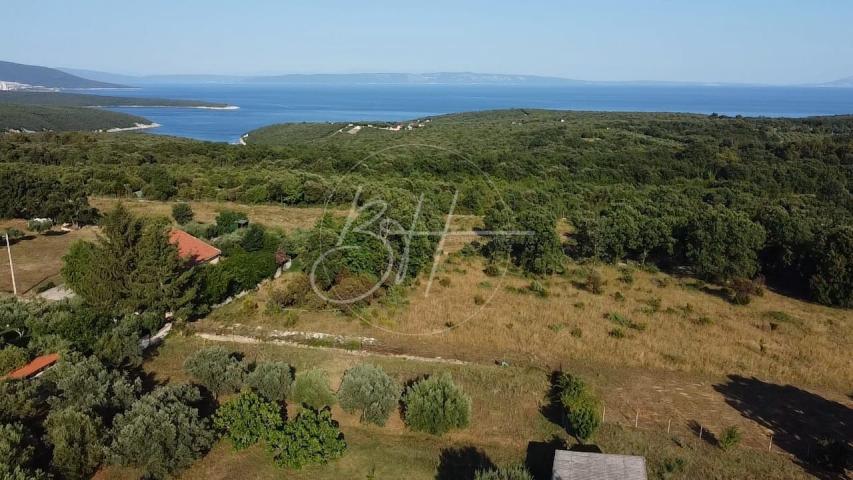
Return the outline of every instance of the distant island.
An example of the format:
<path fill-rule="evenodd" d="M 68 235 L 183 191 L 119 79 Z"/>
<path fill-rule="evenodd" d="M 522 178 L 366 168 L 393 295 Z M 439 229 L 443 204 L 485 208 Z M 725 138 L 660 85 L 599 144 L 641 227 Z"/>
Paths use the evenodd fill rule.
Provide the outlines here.
<path fill-rule="evenodd" d="M 93 89 L 126 88 L 128 86 L 83 78 L 57 69 L 40 66 L 27 65 L 4 61 L 0 61 L 0 90 L 62 89 Z"/>

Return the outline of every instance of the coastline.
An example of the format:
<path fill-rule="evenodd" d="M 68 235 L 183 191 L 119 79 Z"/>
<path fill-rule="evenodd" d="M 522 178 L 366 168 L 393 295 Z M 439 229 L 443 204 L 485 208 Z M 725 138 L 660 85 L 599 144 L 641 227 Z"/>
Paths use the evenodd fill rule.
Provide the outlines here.
<path fill-rule="evenodd" d="M 230 105 L 220 107 L 218 106 L 197 106 L 175 105 L 91 105 L 87 108 L 105 108 L 103 109 L 112 108 L 173 108 L 192 109 L 215 110 L 239 110 L 240 106 Z"/>
<path fill-rule="evenodd" d="M 101 132 L 112 133 L 141 130 L 156 128 L 163 126 L 157 123 L 145 124 L 137 123 L 132 127 L 117 127 L 104 130 L 98 130 Z"/>

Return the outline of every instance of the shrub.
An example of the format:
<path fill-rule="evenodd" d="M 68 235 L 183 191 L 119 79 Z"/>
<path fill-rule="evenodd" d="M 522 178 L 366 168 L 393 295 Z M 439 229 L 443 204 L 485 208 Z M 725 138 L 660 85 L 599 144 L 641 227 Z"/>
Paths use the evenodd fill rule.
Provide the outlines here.
<path fill-rule="evenodd" d="M 46 439 L 52 446 L 52 467 L 62 474 L 64 478 L 75 479 L 90 478 L 103 458 L 104 449 L 100 443 L 101 427 L 99 419 L 94 419 L 82 411 L 74 408 L 67 408 L 53 411 L 45 419 Z"/>
<path fill-rule="evenodd" d="M 502 273 L 502 269 L 493 263 L 490 263 L 485 267 L 484 272 L 487 276 L 494 277 L 498 276 Z"/>
<path fill-rule="evenodd" d="M 243 392 L 218 408 L 213 422 L 216 429 L 224 431 L 236 450 L 242 450 L 256 443 L 261 439 L 269 437 L 272 432 L 284 426 L 279 406 L 274 403 L 263 399 L 253 392 Z"/>
<path fill-rule="evenodd" d="M 240 220 L 245 220 L 248 218 L 245 213 L 228 210 L 221 210 L 215 219 L 216 225 L 216 236 L 233 232 L 238 228 L 237 222 Z"/>
<path fill-rule="evenodd" d="M 245 373 L 244 365 L 236 358 L 234 354 L 221 347 L 211 347 L 197 351 L 188 357 L 184 363 L 184 370 L 196 381 L 207 388 L 216 395 L 223 393 L 234 392 L 238 391 L 242 386 Z"/>
<path fill-rule="evenodd" d="M 316 409 L 334 405 L 335 401 L 335 396 L 329 385 L 328 375 L 326 371 L 319 369 L 313 369 L 298 375 L 293 385 L 292 394 L 293 399 L 298 402 L 307 405 Z"/>
<path fill-rule="evenodd" d="M 432 376 L 416 383 L 408 388 L 404 396 L 405 410 L 405 423 L 414 430 L 427 432 L 436 435 L 440 435 L 452 429 L 468 427 L 471 411 L 471 400 L 453 382 L 450 374 L 444 373 L 437 376 Z"/>
<path fill-rule="evenodd" d="M 342 408 L 349 413 L 360 412 L 360 421 L 372 423 L 381 426 L 385 424 L 389 416 L 397 405 L 400 395 L 400 386 L 379 367 L 365 363 L 346 370 L 338 394 L 338 399 Z"/>
<path fill-rule="evenodd" d="M 10 345 L 0 350 L 0 376 L 18 368 L 26 364 L 29 360 L 29 356 L 26 349 L 21 348 L 14 345 Z"/>
<path fill-rule="evenodd" d="M 276 463 L 283 467 L 299 469 L 306 465 L 315 464 L 324 464 L 343 455 L 346 448 L 346 444 L 337 424 L 332 418 L 329 409 L 317 411 L 309 409 L 303 409 L 293 421 L 286 423 L 282 429 L 272 431 L 266 440 Z"/>
<path fill-rule="evenodd" d="M 50 230 L 54 227 L 54 222 L 50 219 L 32 219 L 27 222 L 27 229 L 34 231 L 41 234 L 45 233 Z"/>
<path fill-rule="evenodd" d="M 727 451 L 735 447 L 740 443 L 742 436 L 740 430 L 735 426 L 729 426 L 724 430 L 720 436 L 718 441 L 719 445 L 723 450 Z"/>
<path fill-rule="evenodd" d="M 601 418 L 601 410 L 599 402 L 588 389 L 584 382 L 580 378 L 570 375 L 562 375 L 558 381 L 558 387 L 560 394 L 560 402 L 566 411 L 570 432 L 582 441 L 588 440 L 600 426 Z"/>
<path fill-rule="evenodd" d="M 216 439 L 207 420 L 200 417 L 196 406 L 201 400 L 201 395 L 196 387 L 185 385 L 160 387 L 139 399 L 128 411 L 115 417 L 112 434 L 113 441 L 110 447 L 110 455 L 113 463 L 139 468 L 145 475 L 159 479 L 166 478 L 189 465 L 207 451 Z"/>
<path fill-rule="evenodd" d="M 515 466 L 497 468 L 489 470 L 480 470 L 476 472 L 474 480 L 533 480 L 533 477 L 527 469 L 522 465 L 513 465 Z"/>
<path fill-rule="evenodd" d="M 270 401 L 279 402 L 283 401 L 290 390 L 293 382 L 293 377 L 292 368 L 289 364 L 282 362 L 269 362 L 257 365 L 255 369 L 249 373 L 246 379 L 246 384 L 260 395 Z"/>
<path fill-rule="evenodd" d="M 240 244 L 243 249 L 248 252 L 257 251 L 264 247 L 265 229 L 261 226 L 257 224 L 251 224 L 245 231 Z"/>
<path fill-rule="evenodd" d="M 194 219 L 194 213 L 190 205 L 186 203 L 180 202 L 182 203 L 177 203 L 172 206 L 172 216 L 177 223 L 181 225 L 185 225 Z"/>
<path fill-rule="evenodd" d="M 597 295 L 603 293 L 604 289 L 605 282 L 603 278 L 599 272 L 592 270 L 587 276 L 585 280 L 584 287 L 588 291 Z"/>
<path fill-rule="evenodd" d="M 763 295 L 763 287 L 761 282 L 739 277 L 732 280 L 730 287 L 730 301 L 737 305 L 745 305 L 749 304 L 753 295 L 759 296 Z"/>
<path fill-rule="evenodd" d="M 534 280 L 528 285 L 528 290 L 540 297 L 545 298 L 550 294 L 543 284 L 538 281 Z"/>
<path fill-rule="evenodd" d="M 476 294 L 474 297 L 474 303 L 479 306 L 483 305 L 486 303 L 486 299 L 480 294 Z"/>

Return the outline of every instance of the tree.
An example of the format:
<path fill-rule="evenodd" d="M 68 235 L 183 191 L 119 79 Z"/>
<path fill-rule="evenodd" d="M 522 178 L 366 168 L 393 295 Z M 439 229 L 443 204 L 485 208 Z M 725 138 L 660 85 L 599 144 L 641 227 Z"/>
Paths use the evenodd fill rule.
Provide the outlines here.
<path fill-rule="evenodd" d="M 700 277 L 713 281 L 726 282 L 735 277 L 752 278 L 758 271 L 757 253 L 764 244 L 765 232 L 761 226 L 751 221 L 743 214 L 722 206 L 704 208 L 690 218 L 686 225 L 683 245 L 685 256 Z"/>
<path fill-rule="evenodd" d="M 471 411 L 471 400 L 454 384 L 450 374 L 444 373 L 437 376 L 433 376 L 419 381 L 407 389 L 403 397 L 405 408 L 405 423 L 414 430 L 427 432 L 436 435 L 440 435 L 450 430 L 467 427 L 469 423 Z"/>
<path fill-rule="evenodd" d="M 400 386 L 381 368 L 364 362 L 346 371 L 337 395 L 342 408 L 349 413 L 360 412 L 360 422 L 367 422 L 382 426 L 396 407 L 400 396 Z"/>
<path fill-rule="evenodd" d="M 261 439 L 269 437 L 272 432 L 282 427 L 283 423 L 280 408 L 274 403 L 263 399 L 253 392 L 243 392 L 218 408 L 214 421 L 214 427 L 219 430 L 224 431 L 236 450 L 242 450 L 256 443 Z"/>
<path fill-rule="evenodd" d="M 1 376 L 26 364 L 29 359 L 29 355 L 26 349 L 14 345 L 10 345 L 0 349 L 0 376 Z"/>
<path fill-rule="evenodd" d="M 600 425 L 601 419 L 601 412 L 600 403 L 588 389 L 586 385 L 580 378 L 571 375 L 563 374 L 558 381 L 559 399 L 566 412 L 571 433 L 582 441 L 586 441 L 593 435 Z"/>
<path fill-rule="evenodd" d="M 235 354 L 221 347 L 210 347 L 196 351 L 184 361 L 184 370 L 195 380 L 216 395 L 237 391 L 242 387 L 245 373 L 245 367 Z"/>
<path fill-rule="evenodd" d="M 125 317 L 112 329 L 100 336 L 94 347 L 95 354 L 104 362 L 114 367 L 138 367 L 142 362 L 142 356 L 143 350 L 140 344 L 140 324 L 133 314 Z"/>
<path fill-rule="evenodd" d="M 262 249 L 264 245 L 265 235 L 265 229 L 261 226 L 257 224 L 251 224 L 245 231 L 241 244 L 243 249 L 248 252 L 253 252 Z"/>
<path fill-rule="evenodd" d="M 221 210 L 215 219 L 216 225 L 216 234 L 221 235 L 233 232 L 238 229 L 238 220 L 247 220 L 248 216 L 244 213 L 231 210 Z"/>
<path fill-rule="evenodd" d="M 186 313 L 195 295 L 190 271 L 178 257 L 177 248 L 168 241 L 168 224 L 162 219 L 138 219 L 120 204 L 105 216 L 101 224 L 103 235 L 94 243 L 75 243 L 64 258 L 63 275 L 69 285 L 79 295 L 90 309 L 105 315 L 127 314 L 143 311 Z"/>
<path fill-rule="evenodd" d="M 92 474 L 100 463 L 103 457 L 103 448 L 100 443 L 101 433 L 100 419 L 74 408 L 67 408 L 51 411 L 44 423 L 47 434 L 45 439 L 53 446 L 52 461 L 53 468 L 60 472 L 64 478 L 75 479 L 90 478 Z"/>
<path fill-rule="evenodd" d="M 335 401 L 335 396 L 329 385 L 328 373 L 320 369 L 311 369 L 301 374 L 297 375 L 292 390 L 292 396 L 295 401 L 307 405 L 316 409 L 334 405 Z"/>
<path fill-rule="evenodd" d="M 303 409 L 293 421 L 287 422 L 283 428 L 272 432 L 267 439 L 268 448 L 273 455 L 275 462 L 282 467 L 297 469 L 313 464 L 324 464 L 331 460 L 341 457 L 346 449 L 346 444 L 338 425 L 332 418 L 330 410 L 327 408 L 319 411 L 311 409 Z"/>
<path fill-rule="evenodd" d="M 111 461 L 120 465 L 140 468 L 146 475 L 159 479 L 165 478 L 187 467 L 196 459 L 202 456 L 214 442 L 215 436 L 207 420 L 200 417 L 196 406 L 201 399 L 198 389 L 187 385 L 159 387 L 133 404 L 129 410 L 116 416 L 113 423 L 112 442 L 109 449 Z"/>
<path fill-rule="evenodd" d="M 809 286 L 813 297 L 820 303 L 848 308 L 853 307 L 853 260 L 850 255 L 853 250 L 853 226 L 840 226 L 819 235 L 809 256 L 813 273 L 809 279 Z"/>
<path fill-rule="evenodd" d="M 293 370 L 291 366 L 284 362 L 265 362 L 257 365 L 254 370 L 247 375 L 246 380 L 246 384 L 261 396 L 272 402 L 282 402 L 290 390 L 293 382 Z"/>
<path fill-rule="evenodd" d="M 194 213 L 191 207 L 188 203 L 181 202 L 173 205 L 172 208 L 172 216 L 175 221 L 180 225 L 184 225 L 192 221 L 194 217 Z"/>
<path fill-rule="evenodd" d="M 508 467 L 501 467 L 489 470 L 481 470 L 476 473 L 474 480 L 533 480 L 533 477 L 527 469 L 522 465 L 515 465 Z"/>
<path fill-rule="evenodd" d="M 735 426 L 730 426 L 723 430 L 720 436 L 718 441 L 720 448 L 726 451 L 730 450 L 737 446 L 740 442 L 742 437 L 740 430 Z"/>
<path fill-rule="evenodd" d="M 69 353 L 64 355 L 56 365 L 44 373 L 43 379 L 50 383 L 54 394 L 47 400 L 53 409 L 73 408 L 78 410 L 106 412 L 123 410 L 131 404 L 141 390 L 141 382 L 138 378 L 132 381 L 127 378 L 125 374 L 115 370 L 107 370 L 96 357 L 84 357 L 79 354 Z"/>

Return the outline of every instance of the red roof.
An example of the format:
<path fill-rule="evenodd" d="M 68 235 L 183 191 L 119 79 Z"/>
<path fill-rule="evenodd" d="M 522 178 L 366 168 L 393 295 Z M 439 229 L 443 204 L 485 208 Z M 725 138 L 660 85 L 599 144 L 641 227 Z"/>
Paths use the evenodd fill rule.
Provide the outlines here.
<path fill-rule="evenodd" d="M 220 250 L 187 233 L 178 229 L 172 229 L 170 232 L 170 242 L 178 247 L 179 256 L 183 259 L 192 261 L 194 263 L 204 263 L 212 260 L 222 255 Z"/>
<path fill-rule="evenodd" d="M 59 354 L 48 354 L 36 358 L 25 366 L 13 371 L 2 378 L 3 379 L 22 379 L 30 377 L 37 374 L 56 363 L 59 359 Z"/>

